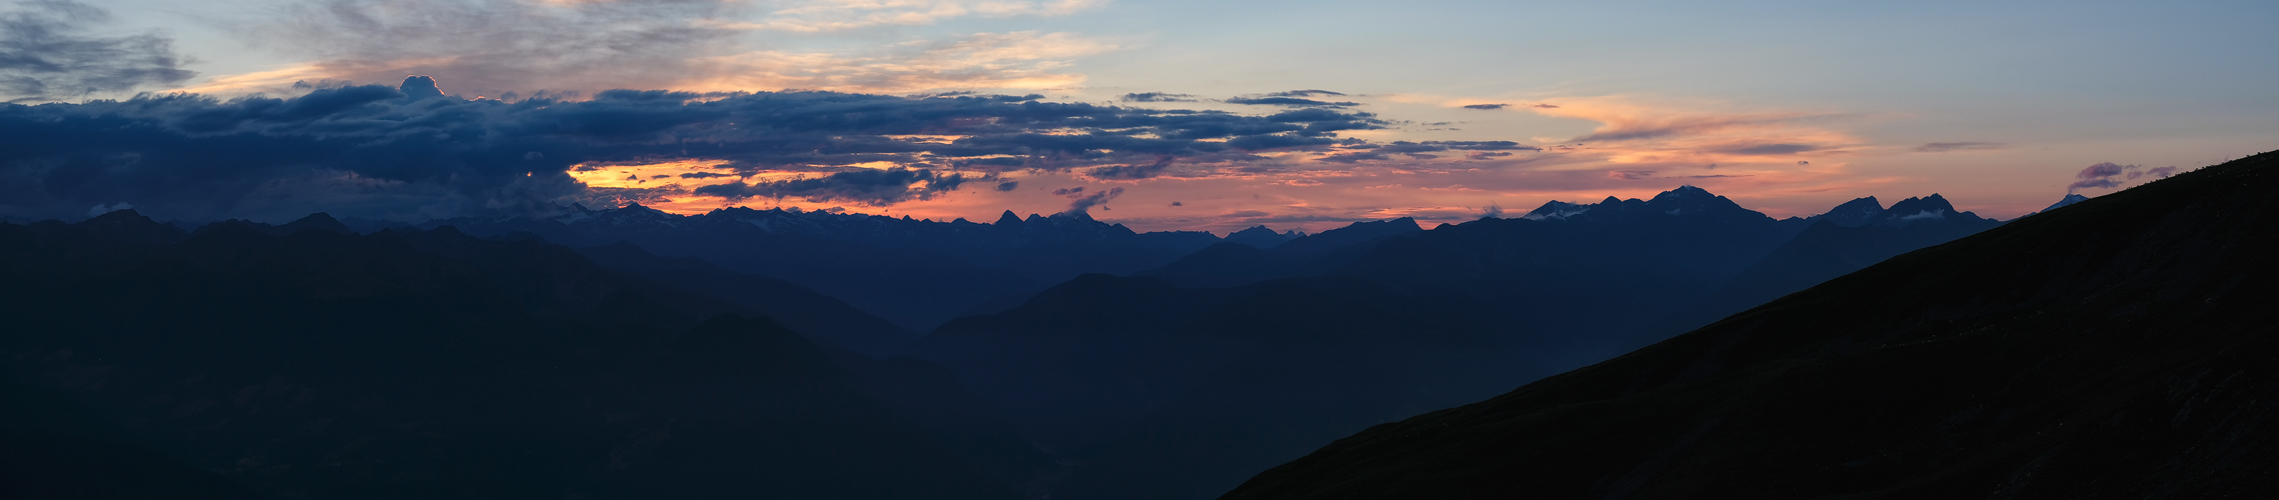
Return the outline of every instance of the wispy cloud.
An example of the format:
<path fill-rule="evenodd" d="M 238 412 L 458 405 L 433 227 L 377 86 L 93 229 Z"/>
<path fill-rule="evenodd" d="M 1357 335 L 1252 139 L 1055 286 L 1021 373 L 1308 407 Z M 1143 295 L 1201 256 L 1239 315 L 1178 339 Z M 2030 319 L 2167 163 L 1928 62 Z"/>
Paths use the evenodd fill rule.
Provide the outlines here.
<path fill-rule="evenodd" d="M 2002 143 L 1984 142 L 1935 142 L 1925 144 L 1914 149 L 1917 152 L 1942 152 L 2003 149 L 2008 146 Z"/>
<path fill-rule="evenodd" d="M 1115 45 L 1067 33 L 1014 32 L 974 34 L 954 40 L 911 42 L 863 53 L 847 54 L 764 51 L 709 58 L 697 61 L 702 68 L 695 76 L 668 83 L 664 87 L 702 91 L 721 91 L 786 88 L 888 93 L 961 88 L 1037 89 L 1077 85 L 1085 81 L 1082 75 L 1056 72 L 1072 59 L 1114 50 Z"/>
<path fill-rule="evenodd" d="M 104 93 L 126 92 L 149 86 L 178 84 L 196 75 L 182 67 L 188 59 L 174 52 L 171 39 L 155 32 L 123 36 L 94 35 L 93 27 L 113 21 L 109 11 L 71 0 L 46 0 L 17 2 L 14 9 L 0 13 L 0 98 L 8 102 L 33 102 L 69 99 Z"/>
<path fill-rule="evenodd" d="M 1145 92 L 1143 93 L 1127 93 L 1120 97 L 1120 101 L 1129 102 L 1195 102 L 1199 101 L 1196 95 L 1159 92 Z"/>
<path fill-rule="evenodd" d="M 985 1 L 932 0 L 819 0 L 795 3 L 791 6 L 769 12 L 760 21 L 725 23 L 720 26 L 741 29 L 771 30 L 808 33 L 851 30 L 880 26 L 909 26 L 928 25 L 963 17 L 1001 18 L 1032 16 L 1037 17 L 1064 16 L 1098 8 L 1107 4 L 1107 0 Z"/>
<path fill-rule="evenodd" d="M 617 88 L 660 88 L 697 91 L 809 89 L 860 92 L 905 92 L 944 89 L 1057 87 L 1082 83 L 1084 76 L 1061 72 L 1073 59 L 1117 49 L 1115 44 L 1067 33 L 1028 31 L 965 34 L 939 38 L 803 49 L 799 43 L 759 48 L 742 36 L 756 27 L 736 20 L 757 15 L 752 4 L 735 0 L 637 0 L 540 2 L 520 0 L 335 0 L 289 7 L 280 18 L 247 32 L 257 41 L 309 62 L 257 73 L 221 76 L 183 90 L 206 94 L 295 93 L 294 83 L 326 80 L 388 84 L 409 74 L 434 75 L 447 81 L 449 92 L 469 96 L 530 95 L 538 91 L 595 91 Z M 765 15 L 821 16 L 860 13 L 918 20 L 963 16 L 1040 15 L 1097 5 L 1092 2 L 815 2 Z"/>
<path fill-rule="evenodd" d="M 2101 162 L 2084 168 L 2075 175 L 2076 181 L 2067 186 L 2069 194 L 2085 189 L 2106 189 L 2120 187 L 2126 182 L 2149 176 L 2157 179 L 2171 176 L 2179 169 L 2173 166 L 2145 169 L 2138 165 L 2122 165 L 2110 162 Z"/>

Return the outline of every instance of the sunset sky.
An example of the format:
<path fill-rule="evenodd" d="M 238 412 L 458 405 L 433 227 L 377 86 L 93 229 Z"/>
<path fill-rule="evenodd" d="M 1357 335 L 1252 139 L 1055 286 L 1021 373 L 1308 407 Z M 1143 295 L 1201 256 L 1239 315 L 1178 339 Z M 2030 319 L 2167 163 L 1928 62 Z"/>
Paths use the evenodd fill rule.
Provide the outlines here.
<path fill-rule="evenodd" d="M 2151 179 L 2159 167 L 2193 168 L 2279 147 L 2278 2 L 1410 2 L 517 0 L 213 1 L 95 0 L 12 4 L 8 25 L 56 44 L 13 35 L 0 50 L 78 63 L 67 69 L 0 66 L 0 97 L 23 105 L 0 110 L 1 126 L 49 135 L 0 153 L 0 213 L 16 218 L 85 217 L 89 205 L 129 204 L 158 219 L 286 221 L 308 212 L 404 220 L 542 210 L 546 204 L 637 202 L 686 214 L 726 206 L 827 208 L 941 219 L 1080 210 L 1142 230 L 1326 229 L 1357 220 L 1410 216 L 1436 223 L 1526 211 L 1548 201 L 1640 197 L 1690 183 L 1777 217 L 1814 214 L 1856 196 L 1895 200 L 1941 192 L 1962 209 L 2007 219 L 2042 208 L 2072 190 L 2092 196 Z M 443 97 L 355 94 L 371 84 L 397 90 L 409 74 L 431 76 Z M 750 94 L 791 89 L 857 94 Z M 611 88 L 676 92 L 606 94 Z"/>

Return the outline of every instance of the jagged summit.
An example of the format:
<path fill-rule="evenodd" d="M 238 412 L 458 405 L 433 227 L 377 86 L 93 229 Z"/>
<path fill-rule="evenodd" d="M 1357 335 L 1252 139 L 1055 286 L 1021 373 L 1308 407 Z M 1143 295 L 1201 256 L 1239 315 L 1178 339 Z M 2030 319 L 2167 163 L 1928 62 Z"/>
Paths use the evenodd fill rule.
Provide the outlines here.
<path fill-rule="evenodd" d="M 1661 201 L 1665 202 L 1678 200 L 1698 198 L 1716 198 L 1717 196 L 1704 189 L 1689 185 L 1682 185 L 1677 188 L 1657 194 L 1651 201 Z"/>
<path fill-rule="evenodd" d="M 1577 204 L 1553 200 L 1522 217 L 1531 220 L 1557 220 L 1581 217 L 1586 218 L 1628 217 L 1656 214 L 1671 216 L 1708 215 L 1717 217 L 1763 215 L 1757 212 L 1745 209 L 1729 199 L 1695 186 L 1686 185 L 1660 193 L 1648 200 L 1632 199 L 1625 200 L 1610 196 L 1595 204 Z"/>
<path fill-rule="evenodd" d="M 1873 218 L 1886 212 L 1884 206 L 1873 196 L 1854 199 L 1839 205 L 1822 214 L 1812 217 L 1811 219 L 1827 220 L 1838 225 L 1848 227 L 1855 227 L 1868 224 Z"/>
<path fill-rule="evenodd" d="M 1286 232 L 1277 232 L 1263 225 L 1259 225 L 1229 234 L 1225 239 L 1229 242 L 1240 243 L 1259 248 L 1271 248 L 1301 236 L 1294 231 Z"/>
<path fill-rule="evenodd" d="M 1526 214 L 1522 218 L 1531 220 L 1554 219 L 1563 218 L 1583 213 L 1595 205 L 1569 203 L 1553 200 Z M 1619 204 L 1621 201 L 1610 196 L 1600 204 Z"/>
<path fill-rule="evenodd" d="M 1920 217 L 1942 213 L 1952 213 L 1956 212 L 1952 204 L 1940 195 L 1935 193 L 1929 196 L 1917 198 L 1912 197 L 1893 204 L 1888 211 L 1901 217 Z"/>
<path fill-rule="evenodd" d="M 1871 224 L 1884 225 L 1913 223 L 1923 221 L 1956 221 L 1975 222 L 1993 220 L 1983 218 L 1972 212 L 1958 210 L 1940 194 L 1933 194 L 1927 197 L 1909 198 L 1893 204 L 1891 208 L 1872 220 Z"/>

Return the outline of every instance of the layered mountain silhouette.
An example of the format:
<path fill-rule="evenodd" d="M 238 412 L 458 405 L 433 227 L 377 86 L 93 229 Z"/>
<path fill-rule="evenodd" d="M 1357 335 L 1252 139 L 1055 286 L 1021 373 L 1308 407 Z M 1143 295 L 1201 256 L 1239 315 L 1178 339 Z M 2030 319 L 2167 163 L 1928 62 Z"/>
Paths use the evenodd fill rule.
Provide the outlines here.
<path fill-rule="evenodd" d="M 1338 429 L 1354 429 L 1418 413 L 1424 402 L 1487 392 L 1610 356 L 1645 329 L 1736 288 L 1771 295 L 1705 319 L 1704 323 L 1881 259 L 2000 224 L 1955 210 L 1941 197 L 1910 198 L 1888 209 L 1868 198 L 1811 219 L 1776 220 L 1690 186 L 1646 200 L 1614 199 L 1594 204 L 1551 203 L 1526 218 L 1480 220 L 1426 231 L 1409 219 L 1359 223 L 1265 247 L 1224 242 L 1129 279 L 1090 274 L 1048 290 L 1009 312 L 955 320 L 923 338 L 910 355 L 941 364 L 1006 414 L 1021 433 L 1075 466 L 1052 490 L 1054 498 L 1208 498 L 1269 462 L 1330 442 Z M 1292 332 L 1251 339 L 1244 356 L 1196 331 Z M 1422 342 L 1415 331 L 1437 332 L 1452 343 Z"/>
<path fill-rule="evenodd" d="M 620 208 L 599 211 L 571 205 L 565 213 L 546 217 L 524 216 L 501 219 L 459 218 L 418 223 L 423 229 L 449 225 L 479 237 L 527 233 L 573 247 L 602 246 L 626 240 L 661 256 L 700 258 L 730 270 L 780 279 L 823 292 L 911 331 L 924 331 L 989 304 L 1018 303 L 1018 299 L 1087 272 L 1124 274 L 1160 266 L 1221 239 L 1207 232 L 1184 231 L 1139 233 L 1118 224 L 1100 223 L 1082 212 L 1022 218 L 1006 211 L 996 223 L 982 224 L 959 219 L 947 222 L 869 215 L 775 209 L 727 208 L 687 217 L 633 204 Z"/>
<path fill-rule="evenodd" d="M 1534 357 L 1528 361 L 1557 371 L 1610 357 L 1625 347 L 1631 335 L 1685 306 L 1701 301 L 1805 228 L 1801 219 L 1777 220 L 1701 189 L 1689 186 L 1662 193 L 1648 200 L 1608 198 L 1592 205 L 1552 201 L 1520 218 L 1486 218 L 1383 241 L 1336 273 L 1367 278 L 1394 286 L 1489 328 L 1507 347 Z"/>
<path fill-rule="evenodd" d="M 35 334 L 0 339 L 0 358 L 16 377 L 6 396 L 39 402 L 41 415 L 85 414 L 89 426 L 60 428 L 53 417 L 10 426 L 53 438 L 40 451 L 85 442 L 158 480 L 116 485 L 206 484 L 216 498 L 461 496 L 708 497 L 769 493 L 804 498 L 1200 499 L 1219 495 L 1258 473 L 1369 427 L 1482 398 L 1777 298 L 1887 258 L 1997 226 L 1934 195 L 1885 206 L 1863 197 L 1814 217 L 1777 220 L 1690 185 L 1646 199 L 1548 204 L 1522 217 L 1423 228 L 1411 219 L 1360 222 L 1314 235 L 1255 227 L 1222 238 L 1199 232 L 1139 233 L 1078 214 L 1000 218 L 989 224 L 802 211 L 727 209 L 686 217 L 635 205 L 546 216 L 397 223 L 314 215 L 282 225 L 229 220 L 185 230 L 121 211 L 75 224 L 0 225 L 0 255 L 13 282 L 58 284 L 0 297 L 31 308 Z"/>
<path fill-rule="evenodd" d="M 0 386 L 7 461 L 20 465 L 3 485 L 13 492 L 60 492 L 71 497 L 344 498 L 707 498 L 764 496 L 807 498 L 1015 498 L 1017 494 L 988 461 L 963 453 L 877 399 L 870 375 L 852 373 L 804 337 L 736 305 L 608 271 L 567 248 L 534 239 L 482 240 L 448 228 L 352 234 L 324 216 L 276 227 L 244 223 L 212 224 L 191 235 L 124 210 L 79 223 L 0 224 L 0 276 L 17 285 L 0 291 L 10 311 L 10 334 L 0 338 L 8 382 Z"/>
<path fill-rule="evenodd" d="M 2279 154 L 2267 153 L 2139 186 L 1894 258 L 1614 359 L 1526 385 L 1495 398 L 1372 428 L 1261 474 L 1223 499 L 1395 498 L 2188 498 L 2255 497 L 2279 490 L 2278 459 L 2268 451 L 2279 445 L 2279 369 L 2267 360 L 2279 347 L 2279 309 L 2272 308 L 2279 230 Z"/>
<path fill-rule="evenodd" d="M 1180 286 L 1195 287 L 1232 287 L 1281 278 L 1330 274 L 1357 259 L 1377 244 L 1391 238 L 1423 232 L 1414 219 L 1405 217 L 1391 220 L 1355 222 L 1344 227 L 1310 235 L 1302 235 L 1270 245 L 1262 246 L 1236 241 L 1235 235 L 1230 235 L 1228 242 L 1209 246 L 1163 267 L 1142 271 L 1139 275 L 1155 277 Z"/>
<path fill-rule="evenodd" d="M 1959 211 L 1938 194 L 1926 197 L 1905 199 L 1886 209 L 1872 197 L 1860 198 L 1836 207 L 1826 214 L 1806 219 L 1811 225 L 1730 280 L 1692 308 L 1676 311 L 1641 333 L 1637 341 L 1642 345 L 1699 327 L 1738 312 L 1911 251 L 1944 243 L 2002 225 L 2002 221 L 1980 217 L 1971 212 Z"/>

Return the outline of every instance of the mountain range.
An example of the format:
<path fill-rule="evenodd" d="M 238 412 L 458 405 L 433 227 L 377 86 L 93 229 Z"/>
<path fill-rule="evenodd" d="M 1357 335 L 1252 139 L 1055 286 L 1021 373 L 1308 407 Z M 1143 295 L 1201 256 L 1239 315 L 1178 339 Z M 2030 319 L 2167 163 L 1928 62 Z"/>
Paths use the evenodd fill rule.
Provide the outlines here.
<path fill-rule="evenodd" d="M 725 208 L 687 217 L 633 204 L 620 208 L 599 211 L 572 204 L 561 214 L 494 219 L 460 218 L 419 222 L 418 228 L 452 227 L 479 237 L 529 233 L 566 246 L 587 247 L 627 241 L 662 256 L 699 258 L 729 270 L 781 279 L 823 292 L 912 331 L 927 331 L 954 317 L 1001 310 L 1040 290 L 1085 273 L 1124 274 L 1162 265 L 1222 239 L 1199 231 L 1135 232 L 1119 224 L 1102 223 L 1081 212 L 1022 218 L 1007 210 L 995 223 L 982 224 L 959 219 L 946 222 L 792 209 Z"/>
<path fill-rule="evenodd" d="M 1200 232 L 1137 232 L 1078 214 L 941 222 L 814 211 L 727 209 L 686 217 L 635 205 L 602 211 L 572 205 L 556 215 L 401 223 L 313 215 L 281 226 L 236 220 L 184 228 L 120 211 L 78 223 L 0 224 L 0 247 L 10 282 L 52 284 L 9 292 L 33 328 L 0 343 L 12 398 L 36 411 L 2 417 L 27 452 L 6 457 L 27 464 L 74 443 L 100 442 L 131 473 L 207 488 L 220 497 L 561 496 L 640 497 L 665 480 L 682 496 L 737 495 L 776 484 L 810 498 L 1211 498 L 1268 468 L 1370 427 L 1482 398 L 1677 333 L 1894 256 L 2001 225 L 1953 207 L 1937 194 L 1884 206 L 1867 197 L 1810 218 L 1774 219 L 1690 185 L 1646 199 L 1548 203 L 1525 216 L 1422 227 L 1410 218 L 1361 222 L 1313 234 L 1256 227 L 1222 237 Z M 546 463 L 513 454 L 547 450 Z"/>
<path fill-rule="evenodd" d="M 1259 475 L 1222 499 L 1432 498 L 2255 498 L 2279 491 L 2275 475 L 2279 373 L 2270 362 L 2279 311 L 2270 307 L 2279 238 L 2279 153 L 2265 153 L 2076 203 L 1926 249 L 1909 252 L 1613 359 L 1531 383 L 1496 397 L 1371 428 Z"/>

